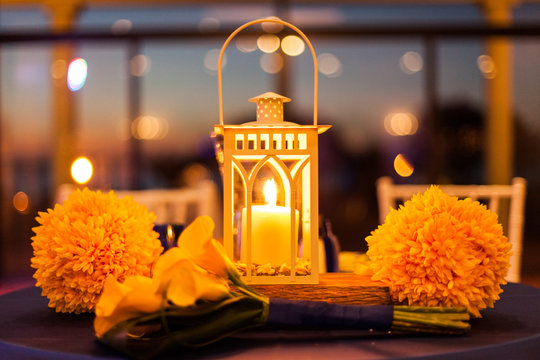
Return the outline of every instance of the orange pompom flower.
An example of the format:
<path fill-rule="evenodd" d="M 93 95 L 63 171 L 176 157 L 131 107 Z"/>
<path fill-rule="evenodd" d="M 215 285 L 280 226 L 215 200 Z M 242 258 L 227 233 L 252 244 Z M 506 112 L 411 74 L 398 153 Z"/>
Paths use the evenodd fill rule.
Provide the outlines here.
<path fill-rule="evenodd" d="M 84 189 L 75 191 L 64 202 L 45 212 L 40 212 L 36 220 L 41 225 L 32 229 L 36 234 L 32 239 L 32 243 L 34 256 L 31 260 L 31 266 L 36 269 L 34 276 L 37 286 L 42 288 L 42 295 L 49 299 L 48 307 L 55 308 L 57 312 L 92 312 L 100 296 L 104 282 L 108 275 L 112 275 L 122 282 L 126 276 L 137 275 L 149 276 L 153 265 L 163 250 L 157 233 L 153 231 L 155 215 L 129 197 L 119 198 L 112 191 L 105 194 Z"/>
<path fill-rule="evenodd" d="M 366 239 L 369 247 L 368 254 L 374 274 L 372 278 L 387 283 L 394 300 L 412 305 L 433 306 L 465 306 L 471 314 L 477 317 L 481 316 L 479 311 L 487 307 L 492 307 L 502 291 L 500 284 L 506 284 L 505 277 L 508 271 L 511 245 L 503 234 L 502 227 L 498 222 L 497 215 L 478 202 L 470 199 L 459 200 L 444 193 L 436 186 L 432 186 L 423 194 L 416 194 L 397 210 L 392 208 L 384 223 L 372 232 Z"/>

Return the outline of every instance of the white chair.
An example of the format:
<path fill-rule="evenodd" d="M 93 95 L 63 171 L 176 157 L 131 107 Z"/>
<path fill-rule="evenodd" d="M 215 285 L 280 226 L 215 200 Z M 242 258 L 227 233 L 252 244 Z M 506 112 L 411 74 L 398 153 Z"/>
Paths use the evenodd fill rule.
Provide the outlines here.
<path fill-rule="evenodd" d="M 131 196 L 137 202 L 147 207 L 149 211 L 154 212 L 156 216 L 155 224 L 180 224 L 187 225 L 200 215 L 208 215 L 214 220 L 215 224 L 214 236 L 217 238 L 221 237 L 222 221 L 220 200 L 216 185 L 210 180 L 203 180 L 193 186 L 173 189 L 125 190 L 115 190 L 117 197 Z M 65 185 L 58 188 L 55 198 L 55 202 L 63 202 L 76 187 L 73 185 Z"/>
<path fill-rule="evenodd" d="M 489 209 L 495 213 L 499 213 L 500 199 L 509 199 L 509 204 L 507 234 L 509 241 L 512 245 L 512 255 L 510 259 L 510 268 L 506 280 L 512 282 L 520 282 L 520 277 L 522 246 L 522 241 L 525 201 L 527 182 L 524 178 L 518 177 L 514 177 L 511 185 L 439 185 L 441 190 L 450 195 L 462 198 L 469 197 L 473 200 L 479 200 L 486 204 Z M 393 180 L 389 177 L 382 177 L 377 180 L 377 193 L 379 208 L 379 219 L 382 224 L 391 208 L 395 208 L 397 204 L 402 203 L 411 198 L 414 194 L 425 191 L 430 185 L 394 184 Z"/>
<path fill-rule="evenodd" d="M 187 225 L 199 215 L 209 215 L 215 222 L 219 217 L 219 200 L 215 184 L 209 180 L 199 182 L 196 186 L 173 189 L 155 189 L 131 191 L 115 191 L 117 196 L 122 197 L 127 195 L 132 196 L 134 200 L 146 206 L 148 210 L 154 212 L 156 216 L 156 223 L 161 224 L 170 224 L 174 223 Z"/>

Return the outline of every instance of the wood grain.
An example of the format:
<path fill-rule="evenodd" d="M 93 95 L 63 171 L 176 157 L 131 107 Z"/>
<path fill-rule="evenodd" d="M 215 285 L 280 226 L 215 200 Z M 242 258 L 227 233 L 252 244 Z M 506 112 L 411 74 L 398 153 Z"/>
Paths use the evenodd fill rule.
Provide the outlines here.
<path fill-rule="evenodd" d="M 267 296 L 297 300 L 307 300 L 324 301 L 332 303 L 363 305 L 388 305 L 392 304 L 388 289 L 383 283 L 371 280 L 369 276 L 365 276 L 348 273 L 328 273 L 319 275 L 320 280 L 319 284 L 311 285 L 290 284 L 282 285 L 253 285 L 251 286 Z"/>

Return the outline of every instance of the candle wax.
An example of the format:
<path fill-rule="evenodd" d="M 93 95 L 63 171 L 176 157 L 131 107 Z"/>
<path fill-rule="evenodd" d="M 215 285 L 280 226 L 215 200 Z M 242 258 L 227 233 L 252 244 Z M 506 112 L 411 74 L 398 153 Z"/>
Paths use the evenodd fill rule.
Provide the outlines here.
<path fill-rule="evenodd" d="M 289 207 L 269 205 L 255 205 L 251 207 L 252 211 L 251 216 L 252 223 L 251 252 L 252 256 L 251 259 L 252 263 L 263 264 L 271 264 L 276 267 L 285 264 L 290 266 L 291 254 L 291 221 L 290 217 L 291 211 Z M 247 250 L 246 246 L 247 236 L 247 213 L 245 207 L 242 211 L 242 249 L 241 256 L 243 261 L 247 261 Z M 296 248 L 299 220 L 299 212 L 295 209 L 295 248 Z"/>

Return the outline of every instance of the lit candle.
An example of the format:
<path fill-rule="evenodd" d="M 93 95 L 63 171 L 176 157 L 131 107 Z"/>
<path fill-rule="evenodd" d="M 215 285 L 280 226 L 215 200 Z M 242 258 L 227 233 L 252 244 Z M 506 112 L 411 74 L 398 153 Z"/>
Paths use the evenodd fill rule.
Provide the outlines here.
<path fill-rule="evenodd" d="M 291 253 L 291 208 L 284 206 L 277 206 L 277 189 L 273 179 L 265 183 L 264 190 L 266 205 L 253 205 L 251 208 L 251 228 L 252 232 L 251 241 L 251 259 L 252 263 L 263 264 L 270 264 L 277 266 L 284 264 L 290 265 Z M 247 212 L 245 208 L 242 211 L 242 232 L 243 240 L 247 242 Z M 299 212 L 295 209 L 295 245 L 297 240 L 299 220 Z M 242 243 L 242 258 L 246 261 L 246 244 Z"/>

